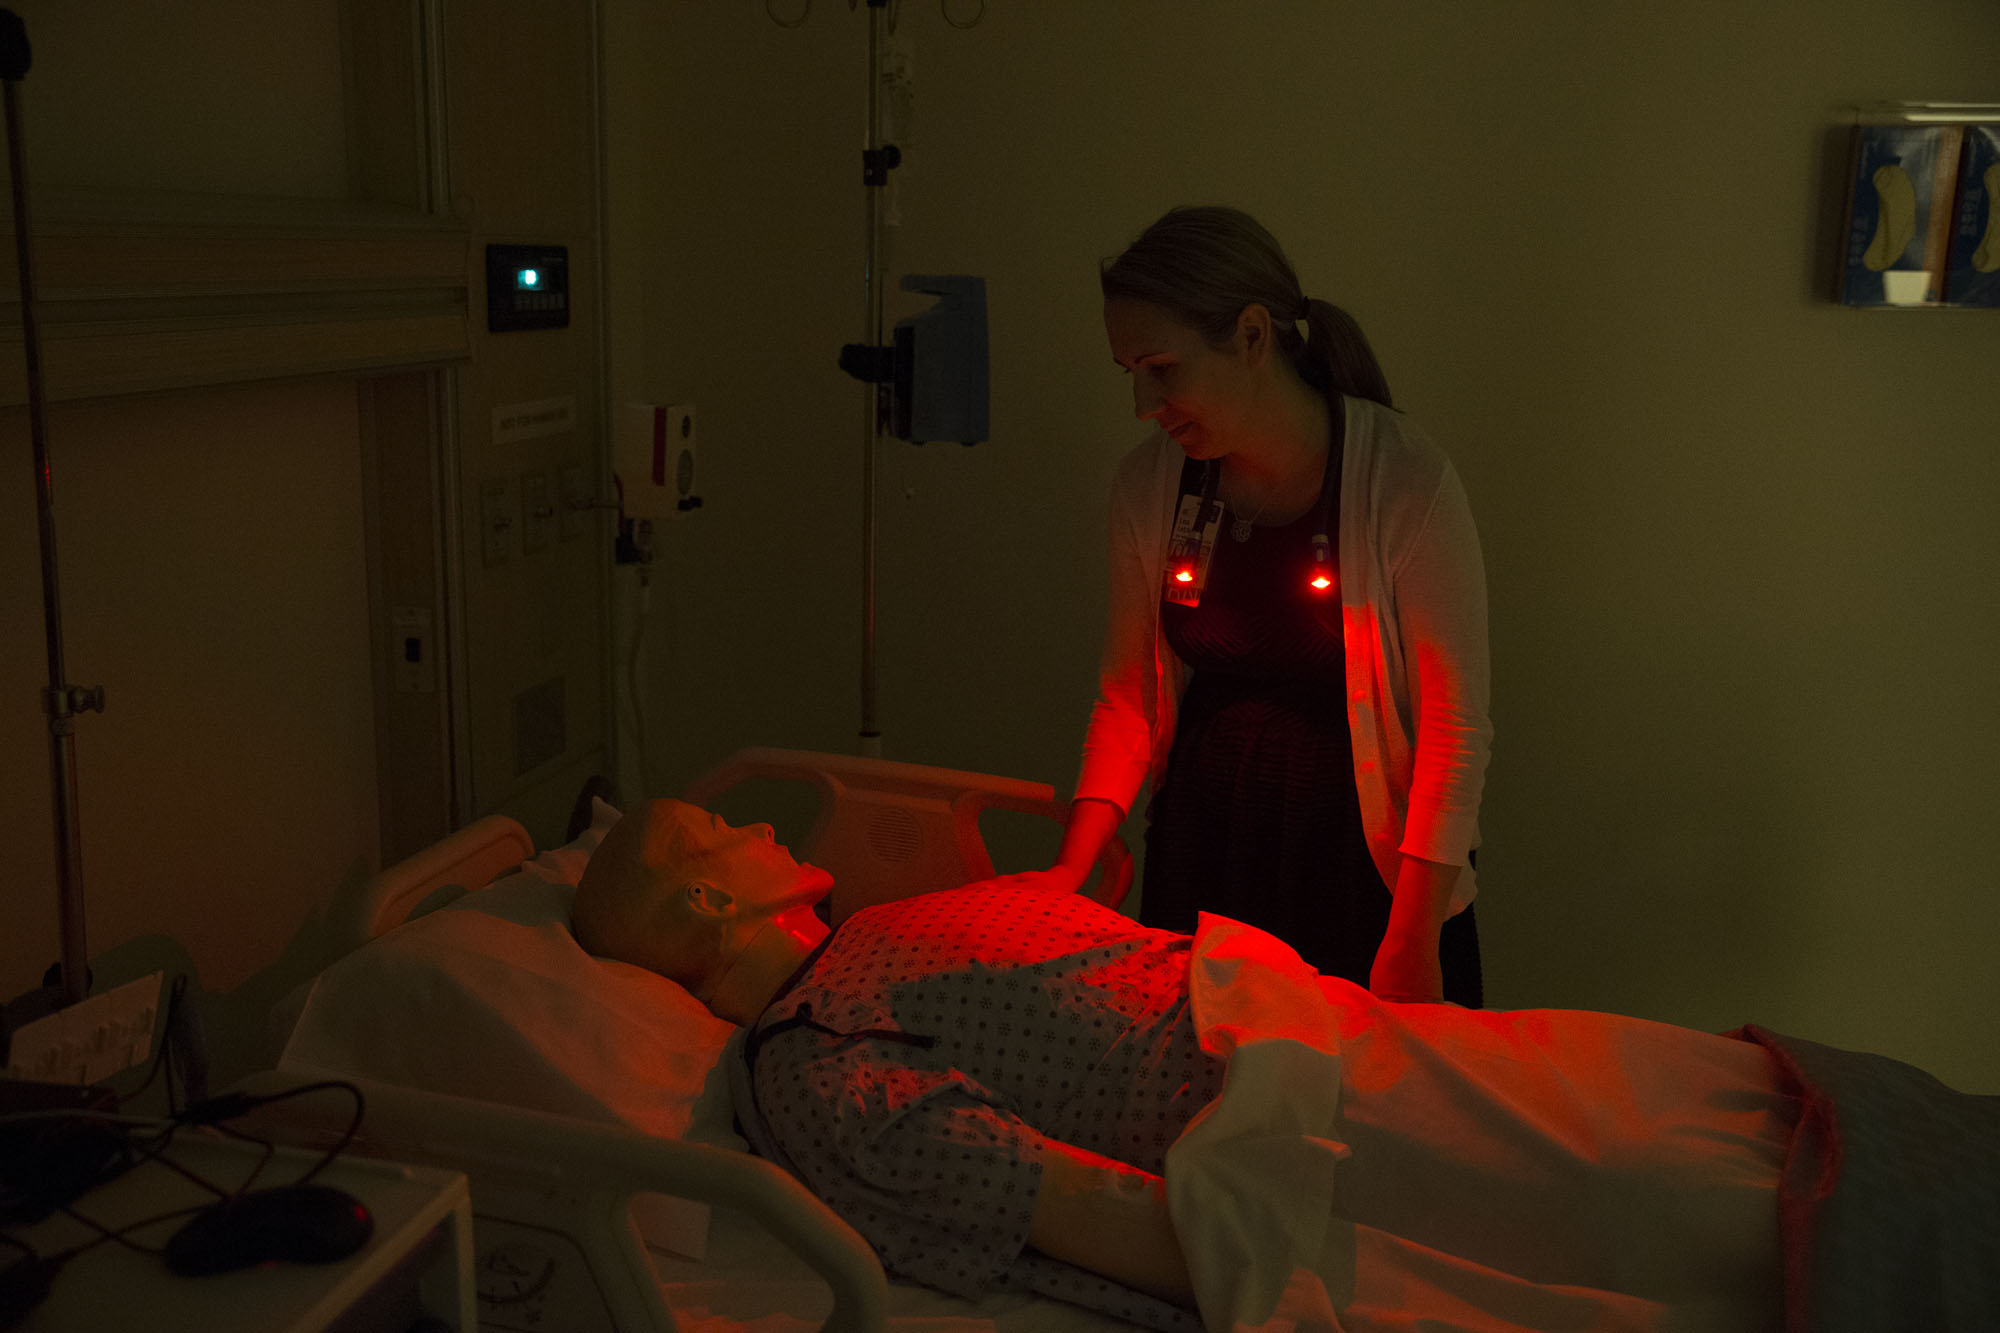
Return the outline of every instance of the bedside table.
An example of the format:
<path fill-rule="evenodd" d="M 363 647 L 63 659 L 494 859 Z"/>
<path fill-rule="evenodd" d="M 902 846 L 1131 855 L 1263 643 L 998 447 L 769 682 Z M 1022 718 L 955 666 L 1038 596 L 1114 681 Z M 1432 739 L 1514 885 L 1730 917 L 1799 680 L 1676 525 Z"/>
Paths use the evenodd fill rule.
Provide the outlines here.
<path fill-rule="evenodd" d="M 108 1240 L 71 1260 L 56 1276 L 48 1299 L 18 1327 L 27 1333 L 319 1333 L 397 1333 L 419 1327 L 427 1333 L 477 1333 L 467 1181 L 461 1172 L 342 1156 L 313 1178 L 357 1197 L 374 1217 L 369 1243 L 348 1258 L 328 1264 L 271 1263 L 230 1273 L 190 1278 L 173 1274 L 161 1259 Z M 215 1196 L 159 1161 L 148 1161 L 75 1201 L 75 1210 L 112 1231 L 173 1209 L 212 1202 Z M 166 1154 L 172 1161 L 222 1189 L 240 1188 L 263 1155 L 262 1147 L 208 1131 L 183 1129 Z M 45 1255 L 54 1254 L 99 1234 L 60 1211 L 32 1226 L 10 1230 Z M 316 1152 L 280 1147 L 255 1178 L 257 1187 L 292 1183 L 321 1158 Z M 156 1250 L 187 1220 L 181 1217 L 136 1230 L 129 1239 Z"/>

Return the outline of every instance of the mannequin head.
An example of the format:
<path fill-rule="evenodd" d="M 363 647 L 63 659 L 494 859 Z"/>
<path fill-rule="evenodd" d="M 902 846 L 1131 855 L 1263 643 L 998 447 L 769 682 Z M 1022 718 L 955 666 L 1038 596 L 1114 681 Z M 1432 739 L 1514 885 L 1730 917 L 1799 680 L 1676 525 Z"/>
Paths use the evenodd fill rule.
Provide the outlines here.
<path fill-rule="evenodd" d="M 826 871 L 796 862 L 765 823 L 736 828 L 698 807 L 668 798 L 646 802 L 613 825 L 587 864 L 575 897 L 571 923 L 578 941 L 588 952 L 647 968 L 682 984 L 720 1017 L 739 1023 L 755 1018 L 786 975 L 824 935 L 826 928 L 811 909 L 834 883 Z"/>

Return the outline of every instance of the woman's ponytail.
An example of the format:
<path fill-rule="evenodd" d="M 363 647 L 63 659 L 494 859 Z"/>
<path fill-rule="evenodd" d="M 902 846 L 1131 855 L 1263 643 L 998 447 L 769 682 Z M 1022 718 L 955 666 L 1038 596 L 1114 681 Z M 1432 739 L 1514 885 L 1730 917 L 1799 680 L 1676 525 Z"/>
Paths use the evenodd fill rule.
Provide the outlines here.
<path fill-rule="evenodd" d="M 1309 330 L 1297 362 L 1301 375 L 1328 397 L 1335 393 L 1367 399 L 1392 408 L 1391 393 L 1384 374 L 1360 325 L 1345 309 L 1324 300 L 1308 299 L 1306 320 Z"/>

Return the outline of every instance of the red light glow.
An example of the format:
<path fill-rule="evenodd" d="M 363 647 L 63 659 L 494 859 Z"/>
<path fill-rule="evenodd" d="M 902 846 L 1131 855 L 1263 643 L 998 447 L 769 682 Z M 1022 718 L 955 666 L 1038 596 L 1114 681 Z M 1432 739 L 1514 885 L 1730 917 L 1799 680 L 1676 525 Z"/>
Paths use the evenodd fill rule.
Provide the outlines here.
<path fill-rule="evenodd" d="M 1194 577 L 1192 571 L 1186 568 L 1181 568 L 1175 572 L 1174 576 L 1177 581 L 1183 583 L 1191 583 Z"/>
<path fill-rule="evenodd" d="M 1322 573 L 1313 577 L 1310 581 L 1310 586 L 1317 591 L 1324 591 L 1331 587 L 1332 579 Z"/>

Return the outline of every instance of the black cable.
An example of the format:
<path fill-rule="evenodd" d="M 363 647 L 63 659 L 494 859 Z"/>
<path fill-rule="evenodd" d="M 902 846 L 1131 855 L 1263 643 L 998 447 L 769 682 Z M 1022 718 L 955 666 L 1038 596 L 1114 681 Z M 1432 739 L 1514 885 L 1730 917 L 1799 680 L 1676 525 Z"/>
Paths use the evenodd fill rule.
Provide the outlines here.
<path fill-rule="evenodd" d="M 366 1106 L 364 1094 L 355 1084 L 342 1080 L 323 1080 L 270 1094 L 224 1093 L 191 1107 L 176 1118 L 176 1123 L 213 1125 L 220 1130 L 223 1121 L 234 1119 L 256 1109 L 315 1092 L 333 1089 L 344 1091 L 353 1098 L 354 1108 L 348 1125 L 336 1143 L 324 1152 L 320 1159 L 293 1184 L 306 1184 L 328 1167 L 354 1140 L 364 1119 Z"/>
<path fill-rule="evenodd" d="M 308 1084 L 268 1095 L 226 1094 L 203 1103 L 168 1123 L 151 1142 L 130 1144 L 142 1159 L 166 1167 L 225 1201 L 249 1193 L 277 1150 L 275 1142 L 235 1129 L 224 1122 L 263 1106 L 331 1088 L 346 1091 L 355 1099 L 355 1110 L 341 1138 L 293 1184 L 305 1184 L 331 1164 L 354 1140 L 365 1112 L 365 1098 L 358 1087 L 345 1081 L 331 1080 Z M 244 1182 L 233 1190 L 220 1187 L 165 1155 L 179 1129 L 189 1124 L 204 1124 L 237 1140 L 259 1145 L 264 1151 Z M 204 1203 L 180 1207 L 114 1228 L 108 1227 L 66 1205 L 61 1209 L 66 1215 L 99 1233 L 97 1237 L 41 1261 L 58 1267 L 86 1251 L 108 1242 L 157 1258 L 163 1250 L 131 1240 L 130 1234 L 157 1224 L 199 1212 L 215 1205 Z M 22 1247 L 30 1256 L 39 1259 L 31 1245 L 0 1233 L 0 1237 Z"/>
<path fill-rule="evenodd" d="M 353 1143 L 365 1115 L 365 1097 L 357 1085 L 341 1080 L 324 1080 L 270 1094 L 229 1093 L 206 1100 L 162 1120 L 93 1111 L 29 1112 L 0 1116 L 0 1125 L 42 1118 L 96 1121 L 122 1130 L 122 1153 L 131 1167 L 154 1161 L 226 1201 L 247 1194 L 277 1152 L 276 1142 L 231 1127 L 226 1122 L 261 1107 L 327 1089 L 345 1090 L 354 1100 L 353 1112 L 342 1135 L 294 1184 L 306 1184 L 330 1165 Z M 151 1257 L 162 1257 L 164 1249 L 132 1240 L 133 1233 L 218 1206 L 213 1201 L 188 1205 L 111 1228 L 64 1202 L 57 1205 L 65 1215 L 98 1234 L 92 1238 L 45 1257 L 28 1241 L 1 1231 L 0 1240 L 18 1252 L 20 1258 L 0 1267 L 0 1329 L 10 1328 L 46 1300 L 56 1276 L 73 1258 L 110 1242 Z M 207 1125 L 232 1138 L 261 1146 L 264 1150 L 241 1185 L 232 1190 L 220 1187 L 167 1156 L 180 1129 L 189 1125 Z M 167 1070 L 170 1107 L 174 1098 L 169 1043 L 163 1039 L 150 1071 L 133 1096 L 146 1089 L 163 1068 Z M 177 977 L 169 996 L 167 1021 L 162 1025 L 168 1030 L 185 985 L 185 976 Z"/>
<path fill-rule="evenodd" d="M 232 1139 L 260 1146 L 263 1151 L 257 1162 L 243 1182 L 235 1192 L 237 1196 L 248 1193 L 253 1189 L 258 1178 L 277 1152 L 277 1146 L 275 1142 L 237 1130 L 223 1123 L 217 1123 L 211 1127 Z"/>

